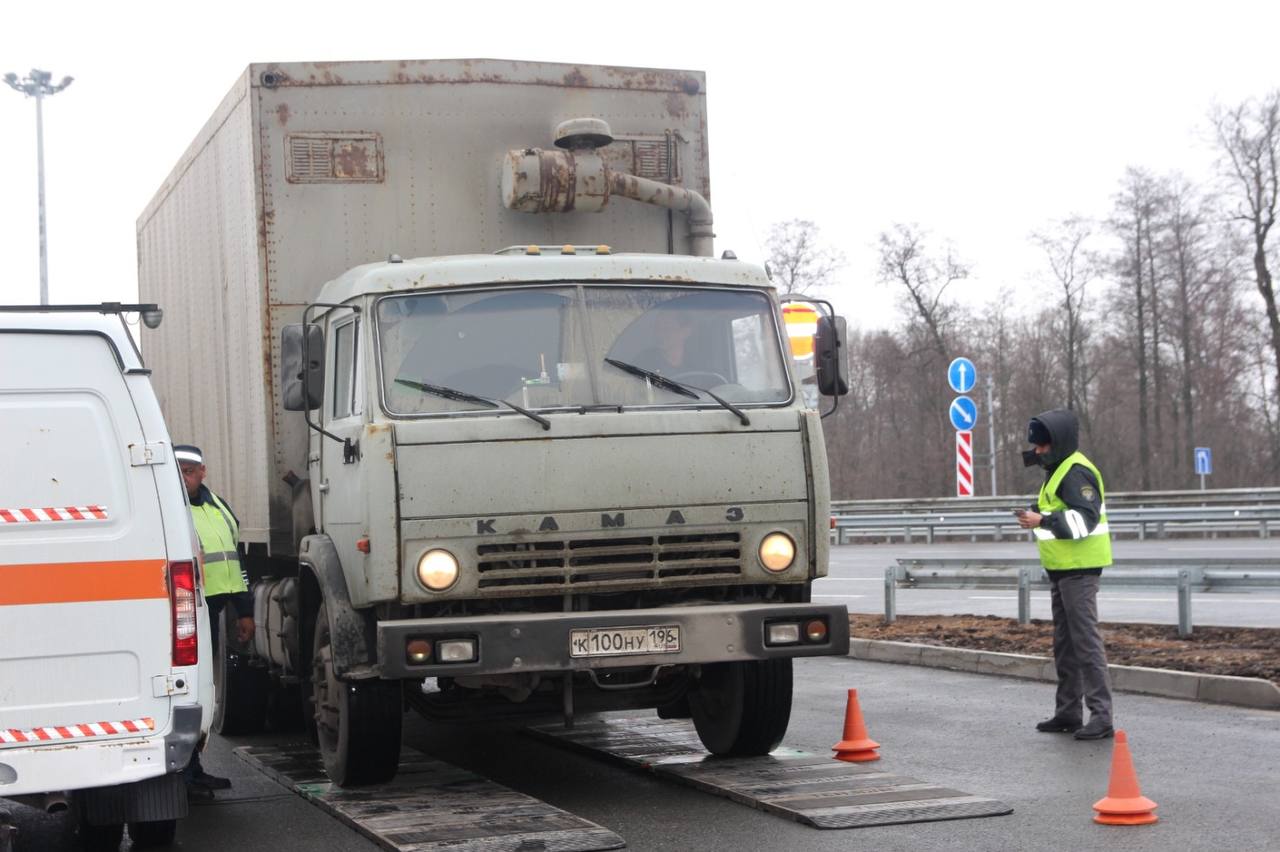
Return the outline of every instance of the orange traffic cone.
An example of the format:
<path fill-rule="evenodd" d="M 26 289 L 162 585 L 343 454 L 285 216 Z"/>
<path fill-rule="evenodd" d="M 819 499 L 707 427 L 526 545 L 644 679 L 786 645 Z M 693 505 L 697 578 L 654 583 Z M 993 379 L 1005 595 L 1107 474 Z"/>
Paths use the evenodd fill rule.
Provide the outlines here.
<path fill-rule="evenodd" d="M 868 737 L 857 695 L 857 689 L 849 689 L 843 739 L 831 748 L 836 752 L 834 759 L 850 762 L 867 762 L 879 760 L 881 756 L 877 751 L 879 744 Z"/>
<path fill-rule="evenodd" d="M 1096 823 L 1111 825 L 1141 825 L 1155 823 L 1158 818 L 1153 812 L 1158 804 L 1141 795 L 1138 781 L 1127 742 L 1127 736 L 1123 730 L 1116 730 L 1108 795 L 1092 806 L 1099 813 L 1093 818 Z"/>

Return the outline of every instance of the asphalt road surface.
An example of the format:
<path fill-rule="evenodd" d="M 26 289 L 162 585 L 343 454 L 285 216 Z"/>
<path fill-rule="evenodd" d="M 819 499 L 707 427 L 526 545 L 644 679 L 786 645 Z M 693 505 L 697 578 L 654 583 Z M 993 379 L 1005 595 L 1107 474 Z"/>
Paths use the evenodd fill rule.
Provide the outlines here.
<path fill-rule="evenodd" d="M 857 686 L 870 736 L 882 744 L 879 768 L 1006 802 L 1015 809 L 1011 816 L 908 825 L 821 831 L 539 740 L 517 730 L 431 725 L 413 715 L 406 718 L 406 743 L 602 825 L 621 835 L 632 850 L 912 850 L 1051 850 L 1114 847 L 1134 850 L 1274 848 L 1280 829 L 1276 792 L 1280 787 L 1280 713 L 1121 694 L 1116 697 L 1116 723 L 1127 730 L 1143 794 L 1158 802 L 1159 824 L 1123 829 L 1093 824 L 1091 804 L 1106 794 L 1113 742 L 1077 742 L 1068 737 L 1035 733 L 1033 725 L 1052 711 L 1053 687 L 1043 683 L 835 658 L 798 661 L 795 705 L 786 745 L 824 754 L 840 737 L 847 689 Z M 203 762 L 212 771 L 233 777 L 235 785 L 213 804 L 197 806 L 180 827 L 176 849 L 192 852 L 292 852 L 296 850 L 375 850 L 375 845 L 234 757 L 229 742 L 216 738 Z M 23 834 L 19 850 L 70 852 L 76 848 L 67 819 L 19 813 Z M 237 738 L 237 744 L 269 742 L 270 738 Z"/>
<path fill-rule="evenodd" d="M 1036 558 L 1036 549 L 1032 543 L 968 543 L 942 542 L 935 544 L 854 544 L 832 547 L 829 577 L 814 583 L 814 601 L 846 604 L 852 613 L 884 613 L 884 569 L 901 557 L 938 558 Z M 895 599 L 899 615 L 944 615 L 967 614 L 1017 617 L 1017 596 L 1014 590 L 972 589 L 898 589 Z M 1280 588 L 1243 591 L 1193 593 L 1192 610 L 1194 625 L 1280 627 Z M 1213 540 L 1115 541 L 1113 554 L 1118 558 L 1279 558 L 1280 544 L 1275 540 L 1238 538 Z M 1145 587 L 1114 587 L 1103 585 L 1099 595 L 1099 616 L 1102 621 L 1176 624 L 1178 615 L 1176 589 Z M 1031 617 L 1051 619 L 1048 590 L 1031 592 Z"/>

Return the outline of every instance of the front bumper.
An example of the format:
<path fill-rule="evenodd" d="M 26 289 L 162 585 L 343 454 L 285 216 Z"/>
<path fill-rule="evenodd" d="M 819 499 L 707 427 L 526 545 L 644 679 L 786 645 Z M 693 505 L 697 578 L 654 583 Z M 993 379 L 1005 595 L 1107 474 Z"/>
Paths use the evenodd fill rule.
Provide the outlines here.
<path fill-rule="evenodd" d="M 675 607 L 621 611 L 547 613 L 383 621 L 377 624 L 378 655 L 383 678 L 396 679 L 530 672 L 560 672 L 622 667 L 673 665 L 847 654 L 849 647 L 848 613 L 845 606 L 802 604 L 754 604 Z M 570 653 L 570 631 L 577 629 L 652 627 L 668 625 L 680 627 L 681 647 L 678 652 L 573 658 Z M 475 662 L 411 664 L 404 653 L 408 640 L 421 638 L 435 642 L 447 638 L 474 638 L 478 643 L 478 658 Z M 825 618 L 828 628 L 826 642 L 770 646 L 765 645 L 765 624 L 777 621 L 804 621 Z"/>

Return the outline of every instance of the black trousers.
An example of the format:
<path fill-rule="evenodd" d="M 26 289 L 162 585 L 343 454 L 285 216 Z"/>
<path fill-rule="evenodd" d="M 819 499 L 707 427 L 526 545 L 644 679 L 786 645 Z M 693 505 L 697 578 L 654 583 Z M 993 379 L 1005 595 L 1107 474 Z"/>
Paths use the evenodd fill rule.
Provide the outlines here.
<path fill-rule="evenodd" d="M 1098 625 L 1097 596 L 1100 580 L 1099 575 L 1051 571 L 1051 601 L 1054 631 L 1053 651 L 1058 680 L 1055 717 L 1067 721 L 1082 721 L 1082 698 L 1093 719 L 1100 719 L 1108 724 L 1112 723 L 1112 702 L 1105 649 Z"/>

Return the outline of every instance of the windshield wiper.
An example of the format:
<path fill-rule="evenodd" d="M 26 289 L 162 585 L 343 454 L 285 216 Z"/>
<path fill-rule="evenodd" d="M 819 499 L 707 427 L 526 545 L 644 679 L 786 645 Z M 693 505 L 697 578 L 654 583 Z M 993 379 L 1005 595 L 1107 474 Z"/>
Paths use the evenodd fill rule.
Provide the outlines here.
<path fill-rule="evenodd" d="M 635 376 L 646 379 L 652 383 L 672 392 L 694 399 L 698 399 L 697 392 L 704 393 L 726 409 L 736 415 L 743 426 L 750 426 L 749 417 L 740 409 L 709 390 L 704 388 L 685 384 L 638 366 L 610 358 L 604 358 L 605 362 Z"/>
<path fill-rule="evenodd" d="M 431 384 L 400 378 L 396 378 L 394 382 L 420 391 L 429 394 L 452 400 L 482 405 L 491 408 L 498 408 L 504 405 L 540 424 L 544 431 L 551 429 L 550 421 L 522 407 L 506 401 L 491 399 L 444 386 Z"/>

